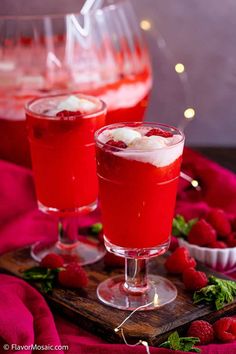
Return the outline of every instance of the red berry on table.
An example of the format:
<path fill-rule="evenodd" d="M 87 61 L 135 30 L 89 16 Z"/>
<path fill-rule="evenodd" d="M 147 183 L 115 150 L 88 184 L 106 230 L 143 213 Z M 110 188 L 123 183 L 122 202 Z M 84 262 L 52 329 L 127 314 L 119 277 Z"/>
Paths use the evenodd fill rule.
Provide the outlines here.
<path fill-rule="evenodd" d="M 55 115 L 58 117 L 62 118 L 66 118 L 80 116 L 82 114 L 81 111 L 77 111 L 79 110 L 75 111 L 63 110 L 59 112 Z"/>
<path fill-rule="evenodd" d="M 211 224 L 212 226 L 221 237 L 227 236 L 231 231 L 231 226 L 226 214 L 225 213 L 222 209 L 211 209 L 207 215 L 206 218 L 207 222 Z"/>
<path fill-rule="evenodd" d="M 160 136 L 165 138 L 172 137 L 173 137 L 173 134 L 171 132 L 165 131 L 161 129 L 157 128 L 154 128 L 150 130 L 144 135 L 148 137 L 151 136 Z"/>
<path fill-rule="evenodd" d="M 185 247 L 179 247 L 168 257 L 165 263 L 165 266 L 168 272 L 172 273 L 179 274 L 183 273 L 184 270 L 191 267 L 193 268 L 196 266 L 196 262 L 194 258 L 191 257 L 188 251 Z"/>
<path fill-rule="evenodd" d="M 215 332 L 215 335 L 217 339 L 223 342 L 229 342 L 235 340 L 236 340 L 236 319 L 232 317 L 223 317 L 214 323 L 213 327 Z"/>
<path fill-rule="evenodd" d="M 187 335 L 190 337 L 197 337 L 200 339 L 200 343 L 201 345 L 206 344 L 213 342 L 214 338 L 214 333 L 213 326 L 209 323 L 206 321 L 201 320 L 197 320 L 192 322 L 188 330 Z"/>
<path fill-rule="evenodd" d="M 199 246 L 205 246 L 210 243 L 216 241 L 216 232 L 210 224 L 205 220 L 201 218 L 198 222 L 193 225 L 188 235 L 188 242 Z"/>
<path fill-rule="evenodd" d="M 122 141 L 116 141 L 112 139 L 108 141 L 105 143 L 113 147 L 118 148 L 127 148 L 127 145 Z"/>
<path fill-rule="evenodd" d="M 195 291 L 199 290 L 207 285 L 208 281 L 208 279 L 205 273 L 200 271 L 197 271 L 193 268 L 187 268 L 183 273 L 183 281 L 186 289 L 189 290 Z"/>
<path fill-rule="evenodd" d="M 221 241 L 214 241 L 210 243 L 206 246 L 208 247 L 211 248 L 217 248 L 222 249 L 227 248 L 227 244 L 225 242 Z"/>
<path fill-rule="evenodd" d="M 47 255 L 41 260 L 40 265 L 41 267 L 46 268 L 54 269 L 62 267 L 64 263 L 64 259 L 59 255 L 54 253 L 50 253 Z"/>
<path fill-rule="evenodd" d="M 174 250 L 178 248 L 179 244 L 177 237 L 173 236 L 172 235 L 170 243 L 169 250 L 173 252 Z"/>
<path fill-rule="evenodd" d="M 71 263 L 66 266 L 64 270 L 61 270 L 58 274 L 58 280 L 60 284 L 61 285 L 68 288 L 72 288 L 73 289 L 86 287 L 88 283 L 88 278 L 86 273 L 82 267 L 77 263 Z"/>

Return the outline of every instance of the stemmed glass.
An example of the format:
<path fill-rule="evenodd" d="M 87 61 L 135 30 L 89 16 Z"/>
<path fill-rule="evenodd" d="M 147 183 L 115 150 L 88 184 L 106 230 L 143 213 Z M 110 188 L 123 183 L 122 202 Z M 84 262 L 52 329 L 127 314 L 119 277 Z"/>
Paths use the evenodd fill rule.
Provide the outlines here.
<path fill-rule="evenodd" d="M 124 116 L 130 121 L 138 120 L 142 121 L 152 83 L 150 62 L 147 50 L 131 5 L 128 1 L 97 1 L 94 7 L 89 11 L 65 14 L 40 15 L 36 14 L 29 16 L 0 16 L 0 129 L 5 132 L 0 142 L 0 157 L 23 165 L 30 166 L 30 160 L 24 114 L 24 104 L 32 98 L 46 95 L 73 92 L 77 91 L 97 96 L 107 104 L 108 108 L 107 123 L 122 121 Z"/>
<path fill-rule="evenodd" d="M 39 261 L 49 253 L 56 253 L 62 255 L 65 261 L 76 261 L 82 265 L 94 263 L 103 257 L 105 253 L 104 246 L 98 242 L 82 238 L 78 239 L 78 215 L 90 212 L 96 208 L 98 190 L 96 173 L 95 152 L 94 132 L 105 124 L 106 105 L 97 98 L 80 94 L 66 95 L 54 95 L 36 99 L 26 104 L 26 115 L 29 140 L 30 144 L 34 178 L 39 209 L 44 212 L 59 217 L 59 239 L 56 243 L 38 242 L 32 247 L 31 254 L 34 259 Z"/>
<path fill-rule="evenodd" d="M 149 258 L 163 254 L 168 249 L 171 231 L 176 195 L 184 142 L 183 133 L 176 128 L 156 123 L 121 123 L 109 125 L 100 129 L 95 135 L 96 144 L 97 172 L 99 180 L 99 192 L 104 232 L 104 240 L 107 250 L 118 256 L 125 257 L 125 276 L 117 276 L 106 280 L 99 285 L 97 291 L 98 298 L 105 304 L 124 310 L 133 310 L 140 306 L 147 311 L 168 303 L 174 300 L 177 294 L 175 286 L 168 280 L 160 276 L 147 274 L 147 263 Z M 154 136 L 160 132 L 162 136 Z"/>

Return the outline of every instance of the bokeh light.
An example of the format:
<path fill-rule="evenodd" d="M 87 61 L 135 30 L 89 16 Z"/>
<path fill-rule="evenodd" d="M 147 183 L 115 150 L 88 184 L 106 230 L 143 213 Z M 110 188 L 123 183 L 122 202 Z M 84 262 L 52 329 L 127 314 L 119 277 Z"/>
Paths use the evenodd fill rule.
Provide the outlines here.
<path fill-rule="evenodd" d="M 184 64 L 180 63 L 177 63 L 175 66 L 175 71 L 180 74 L 184 72 L 185 71 L 185 67 Z"/>
<path fill-rule="evenodd" d="M 195 114 L 195 110 L 192 108 L 187 108 L 184 112 L 184 116 L 186 119 L 190 119 L 194 118 Z"/>
<path fill-rule="evenodd" d="M 146 31 L 150 30 L 152 26 L 151 27 L 151 22 L 148 20 L 141 20 L 140 24 L 141 30 L 142 28 L 145 32 Z"/>

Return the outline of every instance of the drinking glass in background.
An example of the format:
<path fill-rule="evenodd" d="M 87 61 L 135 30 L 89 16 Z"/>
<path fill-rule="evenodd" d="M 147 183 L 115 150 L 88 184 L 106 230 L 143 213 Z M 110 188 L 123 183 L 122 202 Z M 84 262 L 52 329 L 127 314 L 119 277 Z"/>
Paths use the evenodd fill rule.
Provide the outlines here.
<path fill-rule="evenodd" d="M 151 76 L 151 68 L 148 53 L 141 34 L 139 26 L 130 3 L 125 1 L 120 1 L 89 12 L 84 15 L 76 14 L 37 16 L 16 16 L 0 17 L 0 129 L 3 133 L 0 142 L 0 158 L 30 167 L 30 158 L 24 114 L 24 104 L 32 98 L 52 94 L 58 94 L 72 92 L 81 92 L 94 95 L 103 99 L 108 107 L 107 123 L 122 121 L 142 121 L 152 83 Z"/>
<path fill-rule="evenodd" d="M 83 265 L 94 263 L 104 256 L 105 248 L 96 241 L 89 240 L 84 237 L 78 238 L 78 215 L 90 212 L 96 208 L 97 202 L 98 189 L 96 172 L 94 132 L 105 124 L 106 106 L 102 101 L 94 97 L 79 94 L 75 95 L 56 95 L 35 99 L 26 105 L 26 117 L 34 178 L 39 209 L 43 212 L 59 217 L 59 240 L 55 243 L 48 241 L 38 242 L 31 248 L 31 254 L 34 259 L 39 261 L 49 253 L 57 253 L 64 257 L 65 261 L 73 260 Z"/>
<path fill-rule="evenodd" d="M 184 143 L 184 135 L 178 129 L 165 125 L 154 123 L 122 123 L 109 125 L 100 129 L 95 135 L 96 141 L 97 171 L 99 182 L 99 195 L 104 233 L 104 240 L 107 250 L 118 256 L 125 257 L 125 276 L 118 276 L 107 279 L 99 285 L 97 290 L 98 298 L 105 304 L 124 310 L 133 310 L 141 306 L 147 310 L 162 306 L 174 300 L 177 294 L 175 286 L 168 280 L 160 276 L 147 274 L 147 262 L 149 258 L 163 254 L 168 248 L 170 239 L 176 196 Z"/>

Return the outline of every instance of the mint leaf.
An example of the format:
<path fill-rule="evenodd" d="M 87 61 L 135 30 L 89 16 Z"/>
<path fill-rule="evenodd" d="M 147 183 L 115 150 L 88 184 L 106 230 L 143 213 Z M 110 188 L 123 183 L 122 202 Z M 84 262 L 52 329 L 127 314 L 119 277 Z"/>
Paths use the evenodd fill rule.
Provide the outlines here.
<path fill-rule="evenodd" d="M 211 305 L 212 304 L 217 310 L 221 309 L 224 305 L 229 303 L 233 301 L 236 295 L 236 282 L 234 281 L 222 279 L 213 276 L 209 276 L 209 285 L 194 293 L 193 297 L 194 303 L 204 302 Z"/>
<path fill-rule="evenodd" d="M 95 235 L 100 234 L 98 233 L 102 230 L 103 226 L 102 223 L 97 223 L 93 224 L 90 228 L 91 233 Z"/>
<path fill-rule="evenodd" d="M 200 342 L 199 338 L 195 337 L 179 337 L 179 335 L 177 331 L 176 331 L 172 333 L 171 333 L 167 341 L 159 345 L 159 347 L 168 348 L 168 349 L 177 350 L 181 350 L 185 352 L 199 352 L 202 351 L 198 348 L 194 347 L 195 344 Z"/>
<path fill-rule="evenodd" d="M 52 291 L 54 285 L 55 285 L 57 278 L 57 274 L 60 270 L 59 268 L 55 269 L 51 269 L 39 267 L 33 267 L 23 272 L 23 278 L 28 281 L 39 282 L 41 283 L 41 287 L 42 291 L 46 293 L 50 291 Z"/>
<path fill-rule="evenodd" d="M 177 331 L 173 332 L 168 338 L 169 343 L 170 341 L 170 348 L 175 350 L 179 350 L 180 348 L 180 340 L 179 335 Z"/>
<path fill-rule="evenodd" d="M 200 349 L 198 348 L 192 347 L 196 344 L 200 342 L 200 339 L 197 337 L 181 337 L 180 340 L 180 350 L 187 352 L 200 352 Z"/>
<path fill-rule="evenodd" d="M 192 227 L 198 220 L 198 218 L 196 218 L 192 219 L 187 222 L 182 215 L 178 215 L 173 219 L 172 230 L 172 235 L 185 238 L 187 237 Z"/>

